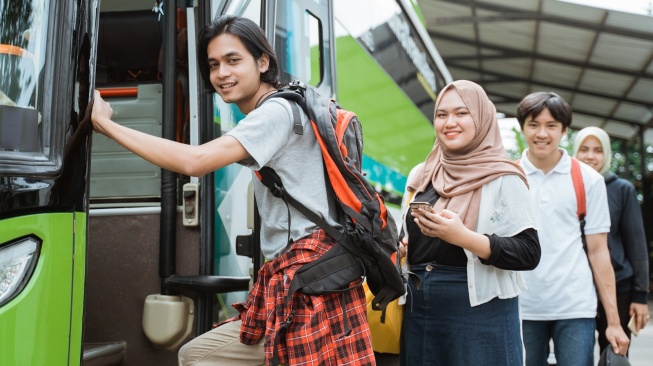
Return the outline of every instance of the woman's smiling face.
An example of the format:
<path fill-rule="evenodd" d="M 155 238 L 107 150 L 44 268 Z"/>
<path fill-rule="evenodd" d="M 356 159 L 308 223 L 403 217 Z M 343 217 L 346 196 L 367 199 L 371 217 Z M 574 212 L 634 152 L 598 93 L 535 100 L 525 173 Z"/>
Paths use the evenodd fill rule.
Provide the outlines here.
<path fill-rule="evenodd" d="M 588 136 L 581 144 L 578 150 L 577 154 L 577 158 L 591 167 L 600 172 L 604 162 L 604 154 L 603 147 L 601 143 L 596 137 L 592 136 Z"/>
<path fill-rule="evenodd" d="M 454 151 L 465 147 L 476 137 L 476 128 L 475 123 L 469 110 L 465 104 L 462 98 L 454 88 L 449 88 L 442 97 L 438 106 L 435 112 L 434 120 L 434 124 L 438 140 L 446 149 Z"/>

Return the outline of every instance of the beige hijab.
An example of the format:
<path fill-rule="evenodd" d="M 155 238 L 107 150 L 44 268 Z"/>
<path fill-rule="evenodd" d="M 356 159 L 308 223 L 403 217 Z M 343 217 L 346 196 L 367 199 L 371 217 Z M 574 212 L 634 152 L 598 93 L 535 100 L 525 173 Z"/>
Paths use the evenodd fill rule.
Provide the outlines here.
<path fill-rule="evenodd" d="M 469 145 L 456 151 L 449 150 L 436 139 L 434 147 L 421 168 L 416 174 L 416 179 L 409 185 L 418 192 L 424 192 L 430 183 L 440 196 L 434 207 L 436 212 L 446 209 L 457 213 L 467 228 L 472 230 L 476 229 L 482 189 L 483 185 L 503 175 L 518 175 L 527 185 L 527 180 L 520 166 L 507 158 L 496 117 L 496 108 L 479 85 L 467 80 L 458 80 L 444 87 L 436 99 L 436 111 L 442 98 L 446 91 L 455 91 L 461 96 L 471 115 L 476 129 L 476 135 Z"/>
<path fill-rule="evenodd" d="M 604 155 L 603 163 L 599 171 L 600 174 L 604 174 L 610 169 L 611 163 L 611 157 L 612 155 L 610 139 L 609 135 L 602 129 L 598 127 L 591 126 L 581 129 L 577 134 L 574 141 L 573 152 L 573 156 L 577 158 L 579 149 L 582 144 L 588 137 L 592 136 L 598 139 L 602 147 Z"/>

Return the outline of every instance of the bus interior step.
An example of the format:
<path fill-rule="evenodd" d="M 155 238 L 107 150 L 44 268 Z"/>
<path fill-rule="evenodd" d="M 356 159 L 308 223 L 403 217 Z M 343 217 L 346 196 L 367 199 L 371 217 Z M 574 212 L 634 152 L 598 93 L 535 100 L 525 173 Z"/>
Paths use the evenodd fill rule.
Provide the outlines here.
<path fill-rule="evenodd" d="M 83 353 L 82 366 L 106 366 L 121 365 L 123 361 L 126 348 L 126 341 L 116 341 L 118 342 L 96 343 L 83 343 Z"/>

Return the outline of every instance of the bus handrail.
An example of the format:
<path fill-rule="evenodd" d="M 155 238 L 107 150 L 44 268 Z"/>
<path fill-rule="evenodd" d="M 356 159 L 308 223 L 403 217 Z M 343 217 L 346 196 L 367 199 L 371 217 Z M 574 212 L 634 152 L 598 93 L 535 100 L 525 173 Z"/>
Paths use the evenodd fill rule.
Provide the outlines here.
<path fill-rule="evenodd" d="M 0 54 L 4 54 L 22 57 L 25 57 L 31 59 L 33 58 L 33 55 L 28 51 L 18 46 L 7 44 L 0 44 Z"/>
<path fill-rule="evenodd" d="M 121 98 L 138 97 L 138 87 L 117 87 L 115 88 L 99 88 L 97 89 L 102 97 L 103 98 Z"/>
<path fill-rule="evenodd" d="M 161 214 L 161 208 L 158 204 L 157 206 L 152 206 L 128 207 L 106 208 L 91 208 L 89 211 L 89 216 L 92 217 L 115 216 L 131 216 L 136 215 Z M 177 206 L 177 213 L 183 213 L 183 206 Z"/>

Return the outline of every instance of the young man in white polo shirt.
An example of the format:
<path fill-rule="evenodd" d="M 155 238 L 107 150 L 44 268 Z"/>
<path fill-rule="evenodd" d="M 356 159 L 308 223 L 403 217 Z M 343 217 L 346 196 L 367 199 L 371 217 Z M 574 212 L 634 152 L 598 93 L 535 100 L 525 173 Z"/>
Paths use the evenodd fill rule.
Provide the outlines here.
<path fill-rule="evenodd" d="M 517 112 L 517 117 L 529 148 L 523 152 L 520 164 L 526 173 L 536 211 L 536 219 L 542 252 L 540 263 L 535 270 L 522 273 L 529 289 L 520 295 L 523 324 L 523 335 L 527 366 L 546 366 L 549 352 L 549 340 L 553 340 L 557 366 L 593 366 L 595 318 L 597 309 L 597 293 L 605 307 L 608 321 L 606 336 L 616 353 L 626 354 L 629 341 L 620 325 L 616 304 L 615 280 L 607 245 L 607 234 L 610 229 L 610 220 L 605 183 L 602 176 L 589 166 L 580 163 L 585 188 L 587 207 L 585 231 L 587 243 L 587 254 L 583 249 L 579 219 L 577 215 L 577 202 L 571 174 L 571 158 L 565 150 L 557 146 L 571 124 L 572 112 L 567 102 L 557 94 L 549 92 L 537 92 L 527 96 L 520 102 Z"/>

